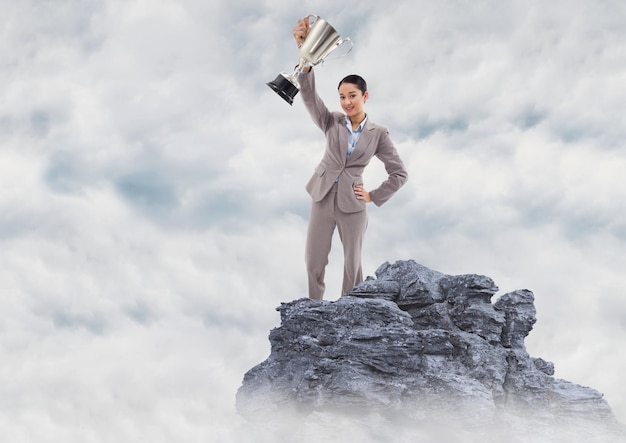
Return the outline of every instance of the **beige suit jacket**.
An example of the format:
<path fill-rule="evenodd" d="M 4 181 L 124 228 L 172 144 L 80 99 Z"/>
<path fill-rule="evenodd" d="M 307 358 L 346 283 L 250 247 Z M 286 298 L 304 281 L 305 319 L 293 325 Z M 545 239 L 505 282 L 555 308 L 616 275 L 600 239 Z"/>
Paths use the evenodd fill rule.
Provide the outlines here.
<path fill-rule="evenodd" d="M 348 145 L 348 132 L 344 113 L 329 111 L 317 93 L 315 87 L 315 77 L 312 68 L 309 74 L 300 75 L 301 93 L 304 103 L 314 122 L 325 134 L 327 142 L 324 154 L 306 187 L 314 202 L 319 202 L 327 195 L 338 178 L 338 205 L 340 210 L 347 213 L 354 213 L 365 209 L 366 203 L 356 198 L 353 189 L 357 184 L 363 184 L 362 174 L 372 157 L 376 156 L 384 165 L 389 177 L 378 187 L 370 191 L 371 200 L 378 206 L 384 204 L 407 181 L 408 173 L 398 154 L 386 128 L 374 123 L 368 118 L 353 152 L 346 161 Z"/>

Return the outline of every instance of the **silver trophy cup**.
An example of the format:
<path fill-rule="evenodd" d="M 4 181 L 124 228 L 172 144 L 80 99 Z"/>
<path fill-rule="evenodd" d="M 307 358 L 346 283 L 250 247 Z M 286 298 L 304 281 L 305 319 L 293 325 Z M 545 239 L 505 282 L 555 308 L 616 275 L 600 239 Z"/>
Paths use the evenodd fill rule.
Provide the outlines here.
<path fill-rule="evenodd" d="M 291 105 L 300 88 L 298 77 L 305 68 L 317 65 L 325 60 L 330 53 L 347 42 L 350 46 L 344 56 L 348 54 L 351 50 L 353 45 L 349 37 L 342 39 L 335 29 L 325 20 L 316 15 L 310 15 L 305 18 L 308 19 L 313 18 L 308 35 L 302 44 L 299 49 L 299 62 L 292 73 L 281 72 L 276 79 L 266 84 Z"/>

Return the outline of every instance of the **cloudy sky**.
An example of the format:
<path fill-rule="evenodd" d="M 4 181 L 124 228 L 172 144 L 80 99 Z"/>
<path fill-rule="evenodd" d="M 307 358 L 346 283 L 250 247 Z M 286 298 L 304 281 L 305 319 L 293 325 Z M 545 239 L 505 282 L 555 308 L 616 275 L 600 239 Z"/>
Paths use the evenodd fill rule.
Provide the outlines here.
<path fill-rule="evenodd" d="M 541 1 L 457 0 L 340 1 L 101 0 L 0 0 L 0 429 L 7 442 L 114 442 L 227 441 L 242 421 L 234 412 L 235 394 L 246 371 L 269 355 L 268 331 L 279 324 L 277 305 L 307 295 L 303 255 L 309 198 L 303 188 L 324 149 L 323 135 L 312 123 L 298 97 L 291 108 L 264 84 L 298 61 L 290 30 L 300 16 L 317 13 L 354 41 L 353 52 L 316 68 L 319 92 L 331 108 L 338 109 L 336 83 L 346 74 L 361 73 L 368 81 L 371 95 L 366 109 L 373 120 L 388 127 L 411 176 L 407 185 L 382 208 L 371 206 L 363 261 L 366 276 L 386 261 L 411 259 L 447 274 L 477 273 L 493 277 L 502 293 L 526 288 L 535 292 L 538 321 L 526 343 L 530 354 L 556 363 L 556 376 L 602 391 L 618 418 L 626 423 L 626 389 L 624 385 L 626 328 L 626 59 L 626 4 L 620 0 Z M 339 298 L 342 258 L 337 240 L 327 274 L 328 300 Z M 385 177 L 381 164 L 374 159 L 364 180 L 371 189 Z"/>

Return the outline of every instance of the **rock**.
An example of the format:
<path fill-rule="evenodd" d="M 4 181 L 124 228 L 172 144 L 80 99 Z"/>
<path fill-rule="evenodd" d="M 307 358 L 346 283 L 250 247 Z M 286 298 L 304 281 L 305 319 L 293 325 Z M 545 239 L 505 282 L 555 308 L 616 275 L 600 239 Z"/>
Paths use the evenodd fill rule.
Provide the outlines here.
<path fill-rule="evenodd" d="M 376 278 L 370 277 L 335 302 L 301 299 L 280 305 L 281 326 L 270 332 L 271 354 L 267 359 L 246 373 L 237 394 L 237 412 L 250 421 L 275 421 L 289 413 L 291 424 L 301 419 L 305 422 L 330 414 L 355 417 L 374 417 L 378 428 L 409 429 L 444 428 L 449 432 L 451 427 L 478 435 L 485 432 L 514 432 L 541 438 L 558 433 L 590 441 L 626 441 L 626 434 L 601 394 L 593 389 L 554 378 L 554 364 L 539 358 L 529 357 L 523 342 L 536 321 L 533 292 L 520 290 L 505 294 L 492 304 L 491 299 L 499 289 L 490 278 L 478 275 L 449 276 L 429 269 L 412 261 L 400 261 L 393 264 L 385 263 L 376 272 Z"/>

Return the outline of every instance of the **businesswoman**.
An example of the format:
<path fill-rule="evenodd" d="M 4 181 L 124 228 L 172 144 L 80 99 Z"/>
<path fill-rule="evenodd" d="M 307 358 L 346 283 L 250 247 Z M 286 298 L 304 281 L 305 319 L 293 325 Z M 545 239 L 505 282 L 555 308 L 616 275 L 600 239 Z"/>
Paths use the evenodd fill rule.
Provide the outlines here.
<path fill-rule="evenodd" d="M 315 75 L 311 68 L 299 78 L 301 88 L 300 93 L 306 107 L 314 122 L 326 135 L 326 149 L 306 188 L 312 199 L 306 244 L 305 258 L 308 277 L 309 298 L 322 300 L 325 288 L 324 277 L 334 231 L 337 227 L 343 247 L 344 263 L 342 295 L 351 291 L 355 285 L 363 280 L 361 262 L 362 243 L 367 225 L 367 215 L 366 204 L 371 202 L 380 207 L 407 181 L 408 173 L 398 154 L 386 128 L 371 121 L 364 108 L 369 96 L 365 80 L 357 75 L 350 75 L 341 80 L 338 87 L 339 99 L 343 112 L 330 112 L 317 93 L 315 86 Z M 362 173 L 374 155 L 383 162 L 388 177 L 378 188 L 368 191 L 363 187 Z M 299 47 L 303 43 L 310 29 L 308 18 L 298 21 L 292 33 Z"/>

